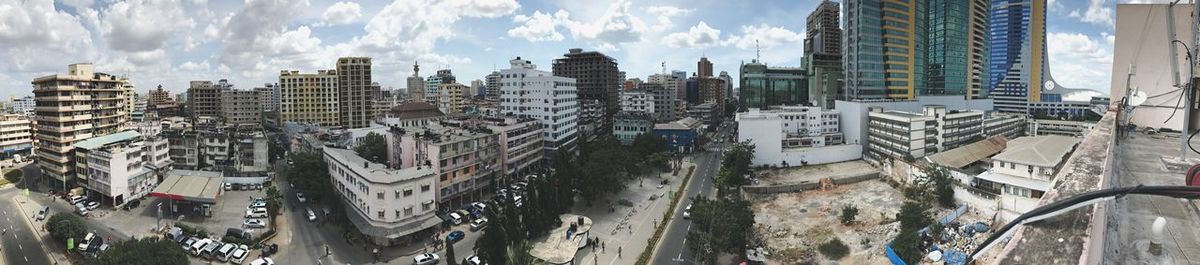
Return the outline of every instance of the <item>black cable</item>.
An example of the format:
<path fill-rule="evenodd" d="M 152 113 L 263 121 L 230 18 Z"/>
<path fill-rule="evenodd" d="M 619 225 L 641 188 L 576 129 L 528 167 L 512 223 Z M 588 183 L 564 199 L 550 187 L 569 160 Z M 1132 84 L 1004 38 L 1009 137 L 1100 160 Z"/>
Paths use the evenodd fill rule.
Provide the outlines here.
<path fill-rule="evenodd" d="M 1187 140 L 1187 146 L 1194 152 L 1198 154 L 1200 154 L 1200 152 L 1191 145 L 1192 138 L 1198 133 L 1200 133 L 1200 130 L 1196 130 L 1196 131 L 1190 134 Z"/>
<path fill-rule="evenodd" d="M 1186 95 L 1187 90 L 1183 89 L 1171 114 L 1163 123 L 1166 124 L 1176 113 L 1180 107 L 1182 100 Z M 1181 45 L 1185 48 L 1186 59 L 1190 65 L 1193 60 L 1192 55 L 1190 52 L 1190 48 L 1184 43 L 1176 39 L 1177 40 L 1172 40 L 1172 44 L 1177 43 Z M 1190 89 L 1192 85 L 1192 78 L 1189 73 L 1188 81 L 1184 87 Z M 1178 78 L 1177 77 L 1172 78 Z"/>
<path fill-rule="evenodd" d="M 1064 199 L 1052 202 L 1024 213 L 996 231 L 973 250 L 967 257 L 966 264 L 973 264 L 973 258 L 985 247 L 997 240 L 1004 235 L 1010 230 L 1024 221 L 1031 218 L 1037 217 L 1074 206 L 1078 204 L 1101 198 L 1112 197 L 1121 197 L 1132 194 L 1162 196 L 1192 199 L 1200 198 L 1200 187 L 1196 186 L 1146 186 L 1138 185 L 1138 186 L 1114 188 L 1092 191 L 1080 194 Z"/>

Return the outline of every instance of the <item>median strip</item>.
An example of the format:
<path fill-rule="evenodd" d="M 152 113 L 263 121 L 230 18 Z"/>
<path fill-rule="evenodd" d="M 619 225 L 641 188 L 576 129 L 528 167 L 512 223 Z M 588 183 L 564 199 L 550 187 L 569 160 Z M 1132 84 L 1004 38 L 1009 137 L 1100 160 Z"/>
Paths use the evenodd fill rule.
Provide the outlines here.
<path fill-rule="evenodd" d="M 636 265 L 645 265 L 650 263 L 653 253 L 657 246 L 658 242 L 661 238 L 668 223 L 675 209 L 685 194 L 684 192 L 694 173 L 695 165 L 692 165 L 676 192 L 677 195 L 672 198 L 667 211 L 664 214 L 662 222 L 658 223 L 655 231 L 652 237 L 650 238 L 647 246 L 639 256 Z"/>

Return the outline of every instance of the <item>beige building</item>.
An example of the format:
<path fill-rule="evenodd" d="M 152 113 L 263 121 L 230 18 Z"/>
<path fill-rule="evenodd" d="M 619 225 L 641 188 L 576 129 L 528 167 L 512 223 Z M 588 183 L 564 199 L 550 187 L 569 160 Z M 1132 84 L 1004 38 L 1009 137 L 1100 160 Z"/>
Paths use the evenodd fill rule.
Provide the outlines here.
<path fill-rule="evenodd" d="M 983 112 L 978 110 L 948 110 L 944 105 L 926 105 L 920 113 L 915 113 L 891 110 L 886 111 L 879 107 L 871 107 L 868 117 L 868 134 L 867 157 L 877 161 L 893 158 L 897 159 L 918 158 L 959 147 L 982 139 L 983 127 Z"/>
<path fill-rule="evenodd" d="M 25 115 L 19 114 L 5 114 L 0 116 L 0 155 L 6 157 L 15 154 L 27 155 L 31 149 L 33 144 L 32 123 Z"/>
<path fill-rule="evenodd" d="M 340 102 L 338 94 L 338 76 L 336 70 L 320 70 L 315 74 L 302 74 L 298 71 L 291 71 L 285 70 L 280 73 L 279 81 L 280 93 L 280 123 L 288 122 L 309 123 L 325 127 L 336 127 L 341 125 L 339 120 Z"/>
<path fill-rule="evenodd" d="M 371 57 L 342 57 L 337 60 L 337 86 L 339 105 L 339 114 L 340 124 L 347 128 L 359 128 L 368 126 L 375 113 L 375 101 L 379 96 L 380 90 L 378 85 L 372 84 Z"/>
<path fill-rule="evenodd" d="M 439 84 L 438 87 L 437 106 L 444 112 L 448 114 L 454 114 L 463 113 L 471 96 L 471 87 L 462 84 L 454 83 L 452 84 Z"/>
<path fill-rule="evenodd" d="M 122 94 L 125 100 L 124 107 L 125 105 L 125 121 L 131 120 L 131 116 L 135 110 L 136 103 L 138 99 L 138 95 L 136 93 L 135 87 L 127 76 L 122 76 L 118 78 L 121 82 L 121 86 Z"/>
<path fill-rule="evenodd" d="M 414 62 L 413 69 L 413 76 L 407 77 L 407 85 L 406 90 L 409 100 L 415 102 L 424 102 L 425 96 L 424 94 L 426 82 L 419 74 L 419 65 Z"/>
<path fill-rule="evenodd" d="M 187 94 L 187 108 L 190 109 L 193 117 L 216 117 L 222 114 L 221 93 L 230 87 L 226 80 L 220 80 L 217 84 L 210 81 L 191 81 Z"/>
<path fill-rule="evenodd" d="M 71 164 L 73 145 L 77 142 L 94 137 L 115 133 L 121 124 L 125 122 L 125 110 L 122 83 L 116 76 L 95 72 L 90 63 L 68 65 L 68 74 L 57 74 L 35 78 L 32 82 L 34 94 L 37 102 L 35 118 L 36 151 L 35 155 L 44 175 L 61 182 L 65 185 L 76 180 L 69 177 L 76 175 Z"/>
<path fill-rule="evenodd" d="M 234 125 L 257 125 L 261 123 L 262 110 L 259 99 L 260 93 L 252 90 L 232 90 L 221 92 L 222 116 L 227 124 Z"/>

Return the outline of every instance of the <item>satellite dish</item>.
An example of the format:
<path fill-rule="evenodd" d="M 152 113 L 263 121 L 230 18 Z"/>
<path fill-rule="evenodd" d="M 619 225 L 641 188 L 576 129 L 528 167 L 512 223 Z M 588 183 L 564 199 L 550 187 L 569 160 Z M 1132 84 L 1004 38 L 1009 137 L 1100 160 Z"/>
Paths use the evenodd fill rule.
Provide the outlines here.
<path fill-rule="evenodd" d="M 1056 85 L 1054 81 L 1052 80 L 1048 80 L 1044 82 L 1043 90 L 1049 91 L 1052 90 L 1056 88 Z"/>
<path fill-rule="evenodd" d="M 1130 100 L 1130 101 L 1131 106 L 1139 106 L 1144 103 L 1147 99 L 1147 94 L 1143 91 L 1136 91 Z"/>

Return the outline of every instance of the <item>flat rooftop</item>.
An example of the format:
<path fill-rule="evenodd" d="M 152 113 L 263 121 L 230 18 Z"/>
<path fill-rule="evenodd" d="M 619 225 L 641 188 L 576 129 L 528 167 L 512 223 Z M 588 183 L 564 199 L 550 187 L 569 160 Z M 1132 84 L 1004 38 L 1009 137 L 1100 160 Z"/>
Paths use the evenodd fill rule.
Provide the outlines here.
<path fill-rule="evenodd" d="M 562 214 L 559 217 L 562 222 L 561 226 L 550 231 L 548 235 L 535 241 L 530 251 L 530 255 L 543 261 L 553 264 L 566 264 L 571 263 L 574 259 L 578 250 L 589 236 L 588 232 L 593 224 L 591 219 L 585 216 L 573 214 Z M 575 231 L 569 235 L 568 234 L 571 225 L 578 223 L 578 218 L 583 218 L 583 224 L 576 227 Z"/>

